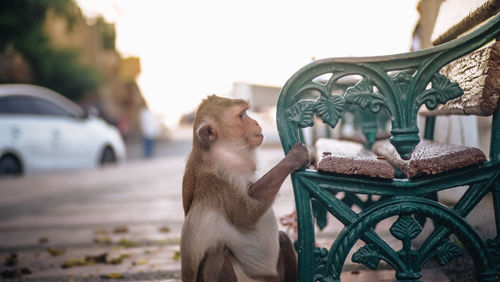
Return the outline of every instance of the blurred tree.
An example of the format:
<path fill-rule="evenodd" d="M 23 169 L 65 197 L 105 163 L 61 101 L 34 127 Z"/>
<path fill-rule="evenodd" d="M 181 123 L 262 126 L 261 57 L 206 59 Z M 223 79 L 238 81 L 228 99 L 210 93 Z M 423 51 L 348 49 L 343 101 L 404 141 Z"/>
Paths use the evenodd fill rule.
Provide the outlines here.
<path fill-rule="evenodd" d="M 86 93 L 96 90 L 100 82 L 98 74 L 94 68 L 81 64 L 78 59 L 78 50 L 64 49 L 57 49 L 50 44 L 50 40 L 44 32 L 43 26 L 47 15 L 47 11 L 51 10 L 59 16 L 63 17 L 67 20 L 68 28 L 72 27 L 80 11 L 74 0 L 16 0 L 14 1 L 0 1 L 0 54 L 7 54 L 15 52 L 21 53 L 31 67 L 31 73 L 32 77 L 30 82 L 53 89 L 73 100 L 78 100 Z M 0 77 L 0 83 L 27 82 L 27 81 L 14 81 L 11 77 Z"/>

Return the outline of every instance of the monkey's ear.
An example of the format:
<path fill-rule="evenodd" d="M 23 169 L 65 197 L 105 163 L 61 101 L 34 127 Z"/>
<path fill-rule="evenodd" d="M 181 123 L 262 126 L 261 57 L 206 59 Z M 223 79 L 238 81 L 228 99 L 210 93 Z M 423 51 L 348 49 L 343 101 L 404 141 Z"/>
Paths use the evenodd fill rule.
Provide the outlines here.
<path fill-rule="evenodd" d="M 212 144 L 216 141 L 217 137 L 217 133 L 214 126 L 211 125 L 207 123 L 205 123 L 198 128 L 197 133 L 201 146 L 203 149 L 208 150 Z"/>

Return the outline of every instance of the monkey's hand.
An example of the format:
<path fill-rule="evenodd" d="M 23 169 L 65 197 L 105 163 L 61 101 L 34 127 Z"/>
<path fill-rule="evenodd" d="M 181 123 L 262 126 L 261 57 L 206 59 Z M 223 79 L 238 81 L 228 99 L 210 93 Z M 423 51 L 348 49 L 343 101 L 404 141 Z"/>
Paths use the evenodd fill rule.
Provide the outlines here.
<path fill-rule="evenodd" d="M 285 158 L 285 159 L 291 163 L 294 170 L 300 169 L 306 165 L 310 162 L 310 159 L 309 154 L 307 148 L 304 144 L 298 143 L 296 143 L 289 151 Z"/>

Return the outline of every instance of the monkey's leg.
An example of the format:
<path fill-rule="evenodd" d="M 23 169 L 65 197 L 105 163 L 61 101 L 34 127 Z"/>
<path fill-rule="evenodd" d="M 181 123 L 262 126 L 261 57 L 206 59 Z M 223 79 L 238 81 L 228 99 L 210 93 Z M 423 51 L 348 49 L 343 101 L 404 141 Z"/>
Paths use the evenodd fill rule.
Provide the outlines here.
<path fill-rule="evenodd" d="M 204 282 L 230 282 L 237 281 L 236 275 L 233 268 L 231 261 L 231 255 L 226 248 L 218 248 L 220 249 L 209 251 L 207 252 L 199 268 L 198 277 L 197 281 Z"/>
<path fill-rule="evenodd" d="M 281 281 L 289 282 L 293 281 L 297 281 L 297 260 L 294 249 L 293 244 L 287 235 L 287 234 L 280 230 L 279 235 L 280 252 L 278 262 L 278 273 Z"/>

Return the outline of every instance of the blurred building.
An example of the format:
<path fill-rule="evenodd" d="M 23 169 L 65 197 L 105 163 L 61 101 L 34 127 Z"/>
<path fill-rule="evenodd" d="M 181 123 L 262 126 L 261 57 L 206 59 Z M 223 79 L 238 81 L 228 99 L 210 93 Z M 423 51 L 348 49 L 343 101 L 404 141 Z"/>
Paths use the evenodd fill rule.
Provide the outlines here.
<path fill-rule="evenodd" d="M 116 32 L 114 24 L 106 22 L 101 16 L 94 19 L 88 19 L 80 12 L 75 22 L 68 23 L 66 19 L 49 11 L 45 23 L 44 29 L 50 38 L 55 47 L 79 49 L 80 59 L 83 64 L 94 66 L 97 70 L 101 78 L 101 83 L 96 93 L 89 93 L 79 102 L 84 105 L 93 105 L 97 107 L 101 116 L 108 121 L 118 126 L 124 136 L 135 136 L 140 134 L 138 118 L 140 108 L 144 105 L 145 101 L 137 84 L 136 79 L 141 71 L 139 57 L 122 57 L 115 47 Z"/>
<path fill-rule="evenodd" d="M 277 104 L 281 88 L 282 87 L 271 86 L 267 86 L 242 82 L 235 82 L 233 85 L 233 90 L 232 97 L 242 99 L 248 101 L 250 105 L 252 110 L 257 112 L 266 110 L 271 107 L 275 107 Z"/>

